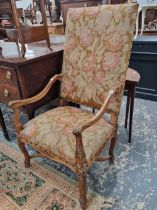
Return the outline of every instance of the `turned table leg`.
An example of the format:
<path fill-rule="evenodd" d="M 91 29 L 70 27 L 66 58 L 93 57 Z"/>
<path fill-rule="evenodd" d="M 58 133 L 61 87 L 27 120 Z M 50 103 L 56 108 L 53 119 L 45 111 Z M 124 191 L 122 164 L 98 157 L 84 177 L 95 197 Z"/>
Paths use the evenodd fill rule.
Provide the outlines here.
<path fill-rule="evenodd" d="M 129 91 L 128 92 L 127 101 L 126 109 L 125 122 L 125 128 L 127 127 L 128 121 L 128 117 L 129 119 L 129 138 L 128 142 L 131 143 L 132 133 L 132 125 L 133 119 L 134 103 L 135 97 L 136 87 L 140 79 L 140 75 L 136 70 L 129 68 L 128 67 L 127 73 L 125 86 L 125 90 Z"/>
<path fill-rule="evenodd" d="M 130 108 L 129 123 L 129 141 L 127 142 L 131 143 L 132 133 L 132 126 L 133 116 L 134 106 L 135 92 L 136 87 L 134 86 L 133 85 L 130 91 L 131 93 L 130 92 L 131 95 Z"/>
<path fill-rule="evenodd" d="M 6 139 L 9 140 L 9 136 L 6 128 L 5 122 L 3 116 L 3 114 L 0 107 L 0 124 L 2 128 L 3 133 Z"/>
<path fill-rule="evenodd" d="M 127 128 L 128 123 L 128 119 L 130 107 L 131 93 L 128 89 L 127 102 L 126 108 L 125 121 L 125 128 Z"/>
<path fill-rule="evenodd" d="M 128 89 L 128 93 L 127 100 L 126 108 L 125 123 L 125 128 L 127 128 L 128 120 L 128 116 L 129 118 L 129 138 L 128 142 L 131 143 L 132 133 L 132 125 L 133 119 L 134 105 L 135 95 L 136 87 L 133 83 L 133 85 L 130 85 Z"/>

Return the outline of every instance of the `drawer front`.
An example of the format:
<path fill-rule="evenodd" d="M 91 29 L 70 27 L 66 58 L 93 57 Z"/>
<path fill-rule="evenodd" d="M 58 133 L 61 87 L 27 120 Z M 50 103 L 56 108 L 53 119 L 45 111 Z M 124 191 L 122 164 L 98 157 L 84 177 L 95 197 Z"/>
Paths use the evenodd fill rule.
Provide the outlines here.
<path fill-rule="evenodd" d="M 17 86 L 14 84 L 5 82 L 3 83 L 4 82 L 0 83 L 0 101 L 6 103 L 8 103 L 10 101 L 20 99 L 20 95 L 19 91 L 18 86 Z"/>
<path fill-rule="evenodd" d="M 17 79 L 15 69 L 3 66 L 0 66 L 0 81 L 4 81 L 17 83 Z"/>
<path fill-rule="evenodd" d="M 142 52 L 153 53 L 157 53 L 157 43 L 153 42 L 155 43 L 149 42 L 151 43 L 145 42 L 141 42 L 137 43 L 139 42 L 134 42 L 132 47 L 132 51 L 135 52 Z"/>

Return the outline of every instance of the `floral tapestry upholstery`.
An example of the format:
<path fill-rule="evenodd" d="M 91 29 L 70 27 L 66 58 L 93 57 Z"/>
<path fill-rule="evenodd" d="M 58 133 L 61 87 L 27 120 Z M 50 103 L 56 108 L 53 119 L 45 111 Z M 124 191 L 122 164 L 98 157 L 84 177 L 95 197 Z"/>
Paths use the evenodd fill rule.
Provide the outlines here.
<path fill-rule="evenodd" d="M 100 108 L 102 105 L 110 89 L 114 89 L 118 86 L 122 86 L 119 92 L 110 102 L 108 108 L 109 111 L 119 112 L 120 108 L 121 102 L 128 65 L 132 43 L 136 17 L 138 6 L 135 4 L 125 4 L 121 5 L 102 5 L 97 7 L 77 8 L 73 8 L 69 9 L 68 13 L 65 37 L 64 58 L 62 73 L 63 71 L 63 79 L 61 87 L 61 96 L 71 101 L 96 108 Z"/>
<path fill-rule="evenodd" d="M 24 129 L 21 131 L 22 141 L 31 145 L 40 151 L 48 155 L 52 158 L 56 156 L 60 159 L 68 163 L 71 167 L 75 168 L 75 153 L 76 141 L 75 137 L 72 133 L 74 129 L 79 128 L 87 122 L 93 117 L 93 114 L 84 110 L 72 107 L 58 107 L 60 108 L 53 109 L 42 114 L 41 114 L 24 125 Z M 94 160 L 96 155 L 108 142 L 112 136 L 114 132 L 114 128 L 103 119 L 101 119 L 98 123 L 85 130 L 82 135 L 83 139 L 83 143 L 87 161 L 89 165 Z"/>

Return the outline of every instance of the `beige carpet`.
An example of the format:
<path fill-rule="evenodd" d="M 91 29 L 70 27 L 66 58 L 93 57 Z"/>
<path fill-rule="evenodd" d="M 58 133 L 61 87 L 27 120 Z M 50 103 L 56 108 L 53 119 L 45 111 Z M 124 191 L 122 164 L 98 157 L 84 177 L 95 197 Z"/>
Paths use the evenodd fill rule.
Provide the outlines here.
<path fill-rule="evenodd" d="M 22 153 L 18 152 L 5 141 L 0 141 L 0 210 L 80 210 L 78 199 L 78 192 L 77 188 L 74 184 L 73 180 L 54 169 L 49 170 L 45 167 L 36 162 L 35 160 L 31 161 L 31 168 L 27 169 L 23 167 L 23 157 Z M 90 191 L 88 195 L 90 203 L 88 210 L 99 210 L 112 207 L 114 201 L 112 198 L 106 199 L 95 193 Z"/>

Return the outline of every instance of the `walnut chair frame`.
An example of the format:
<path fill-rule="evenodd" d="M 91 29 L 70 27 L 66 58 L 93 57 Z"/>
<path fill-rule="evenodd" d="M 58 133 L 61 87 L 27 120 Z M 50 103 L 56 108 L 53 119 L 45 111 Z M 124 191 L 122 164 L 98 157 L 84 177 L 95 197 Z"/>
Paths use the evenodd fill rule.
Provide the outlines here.
<path fill-rule="evenodd" d="M 87 91 L 83 88 L 81 91 L 81 97 L 77 98 L 70 93 L 68 94 L 62 90 L 66 89 L 66 85 L 65 81 L 73 80 L 75 84 L 76 74 L 77 72 L 80 77 L 82 67 L 74 72 L 72 70 L 71 74 L 75 73 L 75 77 L 74 75 L 68 78 L 69 75 L 70 61 L 68 56 L 70 55 L 69 48 L 73 52 L 73 47 L 76 43 L 72 37 L 72 42 L 65 41 L 64 58 L 62 74 L 56 75 L 52 78 L 44 89 L 40 93 L 33 97 L 28 99 L 13 101 L 9 103 L 10 107 L 14 110 L 14 124 L 18 140 L 18 144 L 25 158 L 25 167 L 30 167 L 30 159 L 41 156 L 46 157 L 63 164 L 70 168 L 70 169 L 76 173 L 78 180 L 78 186 L 80 194 L 80 198 L 79 199 L 81 208 L 84 210 L 88 207 L 87 194 L 86 177 L 89 168 L 94 160 L 101 161 L 109 160 L 110 163 L 114 163 L 114 149 L 116 144 L 118 116 L 120 111 L 120 106 L 124 89 L 126 73 L 127 71 L 129 59 L 133 38 L 133 34 L 135 26 L 137 10 L 138 9 L 137 5 L 130 5 L 103 6 L 88 8 L 70 9 L 67 20 L 66 33 L 68 37 L 69 28 L 76 28 L 77 33 L 82 30 L 78 30 L 79 24 L 69 25 L 74 22 L 69 18 L 72 18 L 74 14 L 74 21 L 78 21 L 78 17 L 79 16 L 82 24 L 83 24 L 81 13 L 84 20 L 88 19 L 93 20 L 93 16 L 102 13 L 104 16 L 106 11 L 113 10 L 113 14 L 119 14 L 117 10 L 124 11 L 125 21 L 126 19 L 124 30 L 127 30 L 128 34 L 124 34 L 124 39 L 127 40 L 127 46 L 123 44 L 123 50 L 119 50 L 119 45 L 118 47 L 119 53 L 123 55 L 118 57 L 123 61 L 116 65 L 110 65 L 113 69 L 111 72 L 109 69 L 109 76 L 113 73 L 116 79 L 105 84 L 106 80 L 101 84 L 101 88 L 107 87 L 107 89 L 102 89 L 103 98 L 101 98 L 101 101 L 98 105 L 99 98 L 95 95 L 96 100 L 87 101 L 87 104 L 82 100 L 86 100 L 83 94 Z M 74 165 L 69 164 L 65 159 L 55 155 L 52 156 L 44 150 L 33 145 L 33 148 L 37 150 L 36 155 L 29 155 L 24 144 L 29 144 L 29 139 L 25 139 L 21 132 L 24 128 L 24 126 L 20 120 L 20 107 L 34 103 L 44 98 L 56 81 L 61 81 L 61 106 L 65 106 L 68 101 L 89 106 L 100 110 L 98 112 L 82 124 L 77 127 L 74 127 L 71 134 L 75 140 Z M 91 161 L 88 161 L 86 152 L 85 151 L 83 135 L 87 129 L 95 125 L 100 122 L 107 111 L 112 115 L 109 121 L 110 126 L 113 128 L 107 137 L 107 142 L 102 142 L 98 150 L 93 156 Z M 108 156 L 104 157 L 100 155 L 101 150 L 102 150 L 108 141 L 110 144 Z M 113 99 L 118 100 L 118 110 L 109 109 L 109 108 Z M 104 69 L 97 65 L 94 70 L 96 74 L 98 71 L 104 71 L 108 67 L 105 65 Z M 87 47 L 82 49 L 80 44 L 79 49 L 87 50 L 85 49 L 88 48 L 88 54 L 91 45 L 87 46 L 88 42 L 81 42 Z M 108 30 L 109 27 L 113 22 L 109 21 L 109 26 L 107 25 L 105 30 Z M 100 28 L 100 33 L 104 36 L 104 32 L 102 33 L 102 28 Z M 88 75 L 89 69 L 88 70 L 87 74 L 82 73 L 84 77 Z M 114 73 L 116 72 L 115 68 L 118 68 L 118 74 Z M 129 19 L 127 11 L 129 11 L 130 18 Z M 103 41 L 101 38 L 96 41 Z M 70 43 L 69 47 L 65 43 Z M 80 91 L 81 88 L 74 91 Z M 99 85 L 96 80 L 95 84 Z M 127 22 L 131 20 L 131 24 Z M 113 45 L 113 41 L 109 44 Z M 96 49 L 98 49 L 98 45 L 96 45 Z M 79 15 L 75 16 L 76 12 Z M 109 17 L 114 18 L 114 15 Z M 111 32 L 111 37 L 114 35 Z M 94 44 L 100 42 L 93 42 Z M 111 48 L 108 48 L 109 52 Z M 125 55 L 125 49 L 127 55 Z M 66 64 L 66 58 L 68 62 Z M 73 63 L 73 58 L 71 62 Z M 114 56 L 115 52 L 113 52 Z M 94 81 L 92 81 L 93 85 Z"/>
<path fill-rule="evenodd" d="M 101 108 L 93 118 L 88 122 L 81 127 L 73 130 L 73 135 L 75 136 L 76 140 L 75 163 L 76 161 L 76 171 L 75 171 L 70 167 L 77 175 L 78 181 L 78 185 L 80 193 L 80 205 L 82 209 L 86 209 L 88 205 L 87 198 L 86 178 L 89 166 L 87 164 L 85 152 L 83 147 L 82 136 L 83 131 L 95 124 L 101 119 L 106 111 L 106 109 L 110 99 L 115 95 L 118 90 L 118 88 L 115 90 L 110 90 L 107 97 L 104 102 Z M 29 155 L 28 151 L 26 149 L 25 144 L 21 142 L 21 138 L 22 138 L 20 133 L 23 128 L 23 126 L 20 120 L 20 107 L 37 102 L 38 101 L 45 97 L 50 90 L 53 85 L 56 81 L 61 81 L 62 79 L 62 74 L 60 74 L 53 77 L 52 77 L 47 85 L 40 93 L 33 97 L 28 99 L 13 101 L 9 103 L 9 105 L 14 111 L 14 125 L 18 139 L 18 143 L 19 147 L 24 155 L 25 159 L 24 163 L 26 168 L 30 168 L 30 160 L 31 158 L 42 157 L 46 157 L 51 159 L 51 158 L 51 157 L 41 153 L 38 153 L 34 155 Z M 114 113 L 111 113 L 111 122 L 110 122 L 115 128 L 115 130 L 110 137 L 111 141 L 109 151 L 109 155 L 103 157 L 98 155 L 97 159 L 94 161 L 104 161 L 109 160 L 110 164 L 114 164 L 114 149 L 116 144 L 117 136 L 118 114 Z M 53 161 L 54 160 L 63 164 L 69 167 L 66 163 L 54 158 L 52 158 Z M 63 99 L 61 99 L 61 105 L 66 104 L 66 101 Z"/>

